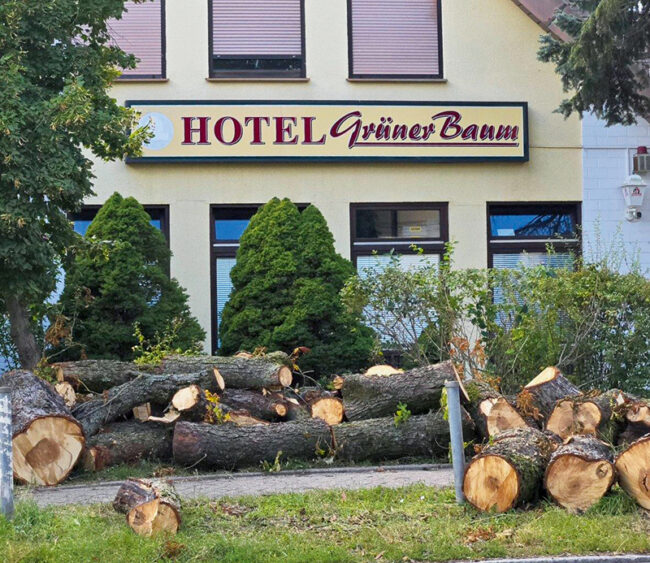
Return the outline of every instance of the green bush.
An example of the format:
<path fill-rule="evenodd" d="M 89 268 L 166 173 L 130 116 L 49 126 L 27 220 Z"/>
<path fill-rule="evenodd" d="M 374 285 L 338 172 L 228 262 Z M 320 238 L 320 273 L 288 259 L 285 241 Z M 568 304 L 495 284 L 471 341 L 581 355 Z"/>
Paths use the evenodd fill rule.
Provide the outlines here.
<path fill-rule="evenodd" d="M 354 272 L 353 265 L 335 252 L 333 238 L 324 218 L 315 206 L 310 206 L 301 214 L 291 201 L 273 198 L 255 215 L 241 238 L 236 264 L 231 273 L 233 291 L 223 311 L 220 334 L 222 352 L 229 354 L 242 349 L 252 350 L 260 346 L 290 352 L 296 347 L 305 346 L 312 350 L 301 359 L 301 368 L 318 374 L 328 374 L 342 369 L 352 370 L 359 369 L 368 363 L 373 346 L 372 331 L 363 326 L 343 308 L 339 293 L 345 282 Z"/>
<path fill-rule="evenodd" d="M 124 198 L 115 192 L 102 207 L 89 227 L 85 236 L 86 244 L 81 247 L 66 272 L 66 284 L 60 303 L 73 324 L 72 340 L 77 345 L 68 355 L 74 356 L 83 353 L 91 357 L 129 359 L 133 358 L 133 349 L 138 343 L 135 333 L 136 322 L 143 338 L 153 341 L 161 333 L 168 332 L 173 322 L 176 326 L 173 347 L 180 350 L 193 349 L 206 335 L 190 312 L 185 291 L 167 273 L 171 254 L 162 233 L 150 224 L 150 218 L 142 206 L 133 198 Z"/>
<path fill-rule="evenodd" d="M 413 363 L 422 364 L 453 356 L 459 365 L 477 374 L 500 381 L 503 393 L 516 392 L 546 366 L 557 365 L 582 388 L 620 388 L 633 393 L 647 394 L 650 389 L 650 281 L 639 272 L 617 273 L 605 259 L 589 265 L 576 258 L 573 269 L 538 266 L 513 270 L 455 270 L 450 267 L 452 253 L 448 253 L 441 267 L 431 264 L 419 270 L 404 272 L 395 260 L 382 272 L 366 277 L 359 276 L 349 280 L 343 292 L 346 305 L 363 320 L 384 332 Z"/>

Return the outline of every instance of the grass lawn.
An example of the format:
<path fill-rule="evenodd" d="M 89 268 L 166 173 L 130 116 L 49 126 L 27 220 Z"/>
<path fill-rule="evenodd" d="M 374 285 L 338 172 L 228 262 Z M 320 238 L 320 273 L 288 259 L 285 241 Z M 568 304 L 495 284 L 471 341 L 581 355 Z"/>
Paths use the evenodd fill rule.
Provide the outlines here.
<path fill-rule="evenodd" d="M 442 561 L 459 558 L 563 554 L 587 554 L 601 552 L 650 552 L 650 518 L 619 489 L 583 515 L 571 515 L 547 502 L 530 511 L 493 515 L 480 514 L 470 507 L 457 507 L 451 489 L 439 490 L 418 485 L 394 490 L 381 488 L 355 492 L 332 491 L 215 501 L 191 501 L 184 506 L 182 529 L 176 537 L 139 538 L 126 526 L 125 519 L 108 505 L 39 509 L 32 503 L 20 503 L 13 521 L 0 520 L 0 549 L 3 561 L 52 561 L 61 562 L 100 561 L 104 563 L 156 561 L 160 560 L 245 562 L 252 561 L 312 562 L 383 561 Z"/>

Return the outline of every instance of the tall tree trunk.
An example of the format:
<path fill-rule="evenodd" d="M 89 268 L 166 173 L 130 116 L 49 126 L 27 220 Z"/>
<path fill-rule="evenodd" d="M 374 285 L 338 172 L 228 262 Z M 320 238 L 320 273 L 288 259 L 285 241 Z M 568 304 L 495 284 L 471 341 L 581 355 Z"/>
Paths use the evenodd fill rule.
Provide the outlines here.
<path fill-rule="evenodd" d="M 10 322 L 10 332 L 12 340 L 17 350 L 22 369 L 29 370 L 33 370 L 37 365 L 41 358 L 41 351 L 32 332 L 29 319 L 29 314 L 26 307 L 22 305 L 16 296 L 9 296 L 5 298 L 5 303 Z"/>

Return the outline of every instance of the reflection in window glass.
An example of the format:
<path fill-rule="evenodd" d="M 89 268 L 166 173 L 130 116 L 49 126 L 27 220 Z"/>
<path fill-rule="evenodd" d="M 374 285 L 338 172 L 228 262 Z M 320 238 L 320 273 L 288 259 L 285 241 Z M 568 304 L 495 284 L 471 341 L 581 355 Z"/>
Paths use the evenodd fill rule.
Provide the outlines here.
<path fill-rule="evenodd" d="M 258 207 L 247 207 L 243 208 L 228 208 L 216 209 L 214 213 L 215 237 L 217 241 L 235 241 L 239 240 L 250 222 L 251 218 L 257 211 Z"/>
<path fill-rule="evenodd" d="M 380 209 L 357 209 L 356 214 L 356 238 L 363 239 L 436 239 L 441 237 L 440 220 L 440 211 L 432 209 Z"/>
<path fill-rule="evenodd" d="M 493 212 L 490 217 L 491 237 L 531 237 L 550 238 L 557 237 L 570 238 L 575 236 L 576 226 L 574 215 L 570 213 L 505 213 Z"/>
<path fill-rule="evenodd" d="M 224 307 L 228 300 L 233 287 L 230 276 L 230 273 L 236 262 L 236 258 L 216 258 L 216 273 L 217 327 L 219 327 L 221 323 L 221 319 Z M 221 343 L 219 338 L 218 345 L 220 346 Z"/>

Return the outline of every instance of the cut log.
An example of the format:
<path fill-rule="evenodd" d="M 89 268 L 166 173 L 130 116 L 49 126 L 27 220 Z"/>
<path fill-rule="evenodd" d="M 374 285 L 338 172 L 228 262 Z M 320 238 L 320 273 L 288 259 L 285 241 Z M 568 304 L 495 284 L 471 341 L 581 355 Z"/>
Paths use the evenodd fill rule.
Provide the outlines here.
<path fill-rule="evenodd" d="M 288 410 L 287 415 L 287 421 L 306 420 L 312 418 L 309 408 L 302 399 L 297 395 L 292 396 L 285 396 L 285 399 Z"/>
<path fill-rule="evenodd" d="M 557 401 L 566 397 L 580 395 L 581 393 L 579 389 L 563 376 L 559 369 L 555 367 L 548 367 L 530 382 L 526 385 L 518 397 L 517 403 L 520 411 L 524 416 L 530 416 L 536 420 L 547 420 L 554 408 Z"/>
<path fill-rule="evenodd" d="M 223 382 L 224 388 L 254 389 L 271 388 L 283 388 L 291 385 L 293 378 L 291 370 L 287 367 L 267 359 L 212 356 L 172 356 L 164 360 L 159 371 L 164 374 L 187 373 L 208 370 L 214 370 L 215 375 Z"/>
<path fill-rule="evenodd" d="M 307 408 L 312 418 L 319 418 L 331 425 L 340 424 L 343 420 L 344 414 L 344 410 L 342 401 L 332 393 L 318 388 L 303 389 L 300 393 L 300 400 Z"/>
<path fill-rule="evenodd" d="M 148 421 L 152 414 L 151 405 L 150 403 L 144 403 L 144 404 L 137 406 L 132 409 L 133 417 L 140 422 L 144 422 Z"/>
<path fill-rule="evenodd" d="M 412 416 L 398 426 L 392 417 L 364 420 L 341 424 L 332 428 L 336 458 L 349 461 L 382 460 L 410 457 L 446 457 L 449 450 L 449 425 L 441 412 Z M 474 423 L 463 408 L 463 439 L 470 442 L 474 436 Z"/>
<path fill-rule="evenodd" d="M 173 453 L 176 463 L 186 466 L 201 465 L 205 467 L 226 469 L 230 470 L 240 467 L 258 466 L 263 461 L 273 462 L 281 451 L 281 457 L 294 459 L 311 460 L 317 456 L 317 451 L 325 450 L 330 447 L 331 439 L 330 427 L 323 421 L 316 419 L 275 424 L 241 427 L 231 424 L 213 425 L 181 421 L 176 424 L 173 441 Z"/>
<path fill-rule="evenodd" d="M 99 433 L 89 439 L 83 457 L 83 466 L 86 471 L 97 471 L 114 465 L 135 463 L 143 459 L 160 460 L 170 460 L 172 456 L 172 445 L 173 427 L 169 425 L 131 421 L 110 424 Z"/>
<path fill-rule="evenodd" d="M 255 391 L 239 389 L 228 389 L 221 395 L 221 403 L 230 407 L 236 410 L 245 410 L 254 417 L 270 421 L 276 421 L 286 418 L 288 412 L 288 408 L 285 401 L 272 395 L 264 395 Z"/>
<path fill-rule="evenodd" d="M 629 444 L 650 433 L 650 402 L 642 399 L 633 398 L 624 406 L 625 411 L 624 418 L 626 427 L 619 437 L 618 444 L 621 445 Z"/>
<path fill-rule="evenodd" d="M 418 368 L 402 373 L 384 376 L 350 375 L 345 377 L 342 392 L 345 415 L 349 421 L 393 416 L 398 407 L 398 403 L 405 403 L 412 414 L 422 414 L 439 408 L 441 392 L 445 382 L 456 378 L 450 361 Z"/>
<path fill-rule="evenodd" d="M 552 499 L 561 506 L 569 510 L 579 512 L 587 509 L 603 497 L 610 489 L 616 481 L 616 473 L 613 463 L 612 449 L 593 435 L 571 437 L 553 453 L 546 471 L 544 481 L 545 487 Z"/>
<path fill-rule="evenodd" d="M 646 435 L 633 443 L 621 453 L 617 457 L 615 464 L 619 477 L 619 483 L 637 502 L 641 506 L 647 510 L 650 510 L 650 435 Z"/>
<path fill-rule="evenodd" d="M 522 504 L 536 499 L 541 487 L 543 474 L 555 445 L 547 436 L 538 430 L 531 428 L 519 428 L 500 433 L 494 438 L 494 442 L 484 448 L 482 452 L 471 461 L 466 470 L 463 482 L 463 492 L 468 501 L 479 510 L 504 512 Z"/>
<path fill-rule="evenodd" d="M 81 361 L 56 363 L 51 366 L 56 370 L 57 381 L 62 382 L 68 382 L 78 391 L 99 393 L 116 386 L 121 385 L 139 376 L 139 371 L 133 363 L 114 360 L 83 360 Z"/>
<path fill-rule="evenodd" d="M 141 374 L 135 379 L 107 391 L 97 398 L 77 406 L 73 411 L 73 415 L 81 424 L 87 436 L 91 436 L 98 432 L 101 427 L 132 411 L 135 406 L 148 402 L 166 406 L 177 390 L 195 383 L 203 388 L 216 392 L 218 388 L 217 380 L 211 372 L 203 371 L 198 373 L 166 375 L 150 374 Z"/>
<path fill-rule="evenodd" d="M 366 370 L 364 375 L 375 376 L 384 376 L 393 375 L 397 373 L 403 373 L 404 370 L 396 368 L 390 365 L 386 364 L 382 364 L 373 366 Z"/>
<path fill-rule="evenodd" d="M 208 411 L 209 406 L 204 392 L 199 385 L 193 384 L 176 392 L 172 399 L 171 404 L 180 414 L 182 419 L 197 422 L 207 421 Z"/>
<path fill-rule="evenodd" d="M 137 479 L 130 479 L 122 484 L 113 503 L 115 510 L 126 514 L 127 523 L 137 534 L 148 537 L 161 532 L 176 534 L 181 523 L 180 510 L 180 498 L 176 493 L 174 487 L 169 483 L 157 480 Z"/>
<path fill-rule="evenodd" d="M 72 409 L 76 404 L 77 400 L 75 391 L 71 384 L 67 382 L 61 382 L 56 384 L 55 385 L 55 389 L 58 394 L 63 398 L 65 404 L 68 409 Z"/>
<path fill-rule="evenodd" d="M 339 375 L 337 375 L 333 377 L 332 381 L 332 385 L 334 389 L 334 390 L 338 391 L 342 390 L 344 383 L 344 378 Z"/>
<path fill-rule="evenodd" d="M 609 443 L 613 443 L 620 429 L 620 425 L 613 415 L 615 411 L 616 399 L 622 392 L 618 390 L 611 390 L 607 392 L 594 397 L 580 396 L 560 399 L 556 404 L 547 420 L 546 429 L 551 431 L 560 436 L 563 440 L 576 435 L 595 435 Z"/>
<path fill-rule="evenodd" d="M 173 408 L 171 408 L 161 416 L 150 416 L 147 421 L 147 422 L 163 424 L 170 425 L 176 422 L 180 417 L 180 413 Z"/>
<path fill-rule="evenodd" d="M 488 384 L 484 382 L 474 380 L 467 383 L 466 388 L 469 399 L 468 408 L 481 437 L 486 440 L 503 431 L 518 428 L 525 428 L 533 425 L 533 421 L 524 419 L 519 413 L 514 405 L 514 400 L 505 397 L 498 392 Z"/>
<path fill-rule="evenodd" d="M 39 485 L 56 485 L 66 478 L 76 463 L 84 448 L 85 438 L 81 425 L 73 418 L 63 399 L 52 386 L 28 371 L 17 370 L 3 374 L 0 378 L 0 386 L 7 386 L 11 388 L 12 409 L 13 449 L 13 466 L 14 476 L 21 482 Z"/>

